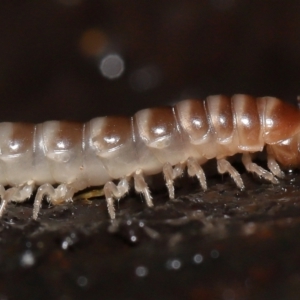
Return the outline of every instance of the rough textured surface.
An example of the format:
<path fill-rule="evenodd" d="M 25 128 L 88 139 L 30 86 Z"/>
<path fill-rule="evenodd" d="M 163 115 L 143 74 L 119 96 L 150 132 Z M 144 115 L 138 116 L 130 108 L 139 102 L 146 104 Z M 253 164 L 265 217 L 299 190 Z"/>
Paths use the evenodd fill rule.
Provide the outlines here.
<path fill-rule="evenodd" d="M 196 182 L 190 179 L 181 179 L 177 191 L 177 198 L 173 201 L 167 200 L 167 192 L 163 189 L 154 195 L 155 208 L 148 209 L 138 195 L 133 194 L 120 201 L 117 221 L 111 222 L 108 218 L 104 199 L 97 199 L 88 204 L 82 202 L 49 208 L 45 205 L 37 222 L 31 220 L 32 204 L 18 205 L 11 204 L 7 213 L 1 221 L 0 238 L 0 247 L 1 299 L 15 299 L 19 297 L 41 299 L 100 299 L 151 299 L 155 295 L 165 299 L 174 299 L 174 295 L 183 299 L 295 299 L 299 292 L 300 276 L 299 241 L 300 229 L 300 174 L 289 174 L 277 187 L 263 182 L 244 173 L 243 178 L 247 187 L 245 191 L 238 191 L 229 178 L 217 176 L 210 178 L 208 192 L 201 192 Z"/>

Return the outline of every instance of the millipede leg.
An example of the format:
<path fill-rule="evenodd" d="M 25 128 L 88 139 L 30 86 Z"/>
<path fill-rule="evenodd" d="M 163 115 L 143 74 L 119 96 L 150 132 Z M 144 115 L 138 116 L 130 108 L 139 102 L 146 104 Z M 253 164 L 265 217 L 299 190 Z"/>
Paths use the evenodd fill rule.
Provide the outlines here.
<path fill-rule="evenodd" d="M 72 201 L 72 198 L 75 192 L 74 188 L 70 185 L 66 184 L 62 184 L 55 188 L 52 185 L 48 184 L 44 184 L 38 188 L 36 196 L 34 201 L 33 218 L 33 219 L 37 219 L 39 211 L 41 207 L 42 199 L 43 201 L 44 196 L 48 196 L 48 200 L 50 204 L 57 205 L 61 204 L 64 202 Z"/>
<path fill-rule="evenodd" d="M 19 202 L 23 202 L 27 199 L 30 198 L 34 190 L 35 185 L 34 182 L 29 182 L 25 184 L 20 186 L 21 187 L 14 187 L 18 190 L 15 190 L 15 192 L 11 201 L 21 203 Z"/>
<path fill-rule="evenodd" d="M 76 191 L 70 184 L 61 184 L 56 188 L 54 190 L 54 195 L 51 196 L 53 197 L 49 197 L 48 201 L 53 205 L 59 205 L 65 202 L 72 202 L 73 198 L 73 196 Z"/>
<path fill-rule="evenodd" d="M 49 184 L 44 184 L 38 188 L 34 202 L 33 215 L 33 219 L 36 220 L 38 216 L 39 210 L 40 210 L 42 201 L 45 195 L 46 195 L 50 198 L 52 198 L 55 193 L 55 190 L 53 186 Z"/>
<path fill-rule="evenodd" d="M 143 177 L 142 170 L 138 169 L 134 174 L 134 182 L 135 190 L 138 192 L 142 193 L 145 199 L 148 206 L 151 207 L 153 206 L 152 198 L 150 192 L 149 188 Z"/>
<path fill-rule="evenodd" d="M 242 157 L 242 161 L 247 171 L 254 173 L 255 173 L 260 177 L 264 178 L 264 179 L 269 181 L 275 184 L 278 184 L 279 182 L 277 178 L 270 172 L 259 166 L 255 163 L 252 162 L 251 157 L 249 153 L 244 153 Z"/>
<path fill-rule="evenodd" d="M 25 184 L 18 187 L 13 187 L 6 190 L 5 189 L 1 184 L 0 187 L 0 196 L 2 200 L 1 202 L 0 209 L 0 217 L 2 216 L 5 211 L 6 208 L 8 203 L 12 201 L 17 202 L 23 202 L 28 198 L 30 197 L 33 191 L 34 187 L 34 183 L 30 181 L 30 183 Z"/>
<path fill-rule="evenodd" d="M 29 196 L 30 198 L 31 192 L 28 196 L 28 194 L 26 191 L 27 185 L 18 187 L 13 187 L 6 190 L 5 189 L 1 184 L 0 187 L 0 194 L 2 201 L 1 200 L 0 211 L 0 217 L 2 216 L 5 211 L 7 204 L 12 201 L 21 202 L 22 202 L 28 198 Z M 22 190 L 25 186 L 24 192 L 22 194 Z M 31 193 L 33 188 L 32 186 Z"/>
<path fill-rule="evenodd" d="M 225 159 L 218 159 L 217 161 L 217 165 L 218 171 L 220 174 L 229 173 L 229 174 L 235 182 L 237 186 L 241 189 L 244 189 L 245 187 L 242 179 L 240 175 L 236 169 Z"/>
<path fill-rule="evenodd" d="M 175 194 L 174 187 L 174 180 L 178 177 L 182 175 L 184 170 L 184 164 L 179 164 L 173 167 L 172 166 L 170 163 L 165 163 L 163 167 L 163 172 L 166 183 L 166 185 L 168 189 L 169 197 L 170 199 L 174 199 Z"/>
<path fill-rule="evenodd" d="M 274 157 L 270 155 L 268 155 L 267 159 L 267 163 L 268 167 L 273 174 L 277 177 L 280 178 L 284 178 L 285 174 L 284 173 L 280 168 L 279 164 L 275 161 Z"/>
<path fill-rule="evenodd" d="M 2 202 L 1 200 L 0 211 L 0 217 L 2 216 L 5 210 L 8 203 L 8 201 L 5 196 L 5 189 L 1 184 L 0 187 L 0 195 Z"/>
<path fill-rule="evenodd" d="M 200 165 L 197 160 L 192 157 L 189 157 L 187 161 L 187 167 L 188 175 L 192 177 L 192 176 L 196 176 L 198 179 L 201 186 L 204 191 L 207 190 L 207 185 L 205 173 Z"/>
<path fill-rule="evenodd" d="M 114 199 L 119 199 L 123 197 L 129 190 L 129 184 L 127 179 L 123 177 L 119 182 L 117 186 L 112 182 L 107 182 L 104 186 L 104 192 L 106 199 L 109 215 L 110 215 L 111 219 L 115 219 Z"/>

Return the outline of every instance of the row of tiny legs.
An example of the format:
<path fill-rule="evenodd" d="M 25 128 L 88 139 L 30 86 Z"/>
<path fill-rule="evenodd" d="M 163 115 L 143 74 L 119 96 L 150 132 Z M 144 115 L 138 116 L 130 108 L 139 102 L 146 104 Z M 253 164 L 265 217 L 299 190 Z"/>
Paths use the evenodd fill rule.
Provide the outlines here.
<path fill-rule="evenodd" d="M 174 180 L 183 174 L 185 167 L 187 167 L 188 176 L 196 176 L 204 192 L 207 188 L 206 177 L 204 172 L 198 161 L 190 156 L 186 162 L 180 163 L 173 167 L 170 163 L 165 163 L 163 167 L 163 172 L 170 199 L 174 199 L 175 195 L 174 186 Z M 242 161 L 247 171 L 257 174 L 260 177 L 274 184 L 280 183 L 276 177 L 283 178 L 284 174 L 281 170 L 278 164 L 273 157 L 269 156 L 267 162 L 270 172 L 252 162 L 251 154 L 245 152 L 242 157 Z M 115 214 L 114 201 L 122 198 L 128 192 L 130 187 L 128 179 L 124 178 L 116 185 L 112 182 L 105 183 L 104 190 L 107 203 L 109 215 L 110 215 L 111 219 L 115 219 Z M 239 189 L 244 189 L 244 183 L 238 171 L 231 165 L 229 161 L 224 158 L 217 160 L 217 169 L 220 174 L 228 173 L 232 178 Z M 135 190 L 140 193 L 142 193 L 149 207 L 153 206 L 151 195 L 148 187 L 143 177 L 142 170 L 138 170 L 133 174 Z"/>
<path fill-rule="evenodd" d="M 37 219 L 43 200 L 46 196 L 48 200 L 52 205 L 57 205 L 61 204 L 65 202 L 71 202 L 75 191 L 72 185 L 64 184 L 59 185 L 55 188 L 50 184 L 42 184 L 38 189 L 34 200 L 33 219 Z M 33 181 L 30 181 L 22 185 L 6 189 L 0 184 L 0 196 L 1 200 L 0 211 L 0 217 L 2 216 L 9 202 L 13 202 L 20 203 L 30 198 L 33 193 L 35 189 L 35 185 Z"/>
<path fill-rule="evenodd" d="M 191 157 L 187 161 L 174 166 L 169 163 L 165 163 L 163 167 L 163 172 L 170 199 L 174 199 L 175 195 L 174 188 L 174 180 L 182 175 L 186 166 L 189 176 L 196 176 L 204 192 L 207 188 L 205 173 L 197 160 Z M 38 215 L 43 200 L 46 196 L 49 202 L 53 205 L 57 205 L 66 202 L 71 202 L 75 191 L 71 184 L 61 184 L 55 188 L 49 184 L 43 184 L 38 188 L 34 202 L 33 219 L 37 219 Z M 242 161 L 247 171 L 254 173 L 268 181 L 277 184 L 279 180 L 275 177 L 281 178 L 284 177 L 284 174 L 273 157 L 269 156 L 267 161 L 270 172 L 252 162 L 251 155 L 245 152 L 242 157 Z M 20 186 L 6 189 L 0 184 L 0 196 L 2 200 L 0 207 L 0 217 L 2 216 L 9 202 L 23 202 L 31 196 L 35 188 L 34 182 L 29 182 Z M 114 201 L 120 199 L 127 194 L 130 188 L 129 181 L 130 177 L 125 177 L 119 181 L 117 185 L 111 181 L 104 184 L 104 193 L 106 198 L 108 210 L 111 219 L 115 219 L 115 214 Z M 144 196 L 146 203 L 149 207 L 153 206 L 152 199 L 149 188 L 144 178 L 142 170 L 137 170 L 132 176 L 134 180 L 134 186 L 136 191 Z M 239 189 L 244 189 L 244 183 L 238 171 L 224 158 L 217 160 L 217 167 L 220 174 L 228 173 L 232 178 Z"/>

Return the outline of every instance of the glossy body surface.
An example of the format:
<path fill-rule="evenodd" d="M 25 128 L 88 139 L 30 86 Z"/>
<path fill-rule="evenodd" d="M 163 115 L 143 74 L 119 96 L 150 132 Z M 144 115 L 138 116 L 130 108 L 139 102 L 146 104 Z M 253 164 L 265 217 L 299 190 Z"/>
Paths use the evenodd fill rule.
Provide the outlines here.
<path fill-rule="evenodd" d="M 139 111 L 132 118 L 120 117 L 98 117 L 84 124 L 58 121 L 50 121 L 36 125 L 17 123 L 0 123 L 0 192 L 2 200 L 0 214 L 3 214 L 6 204 L 11 201 L 21 202 L 27 199 L 35 188 L 39 186 L 34 206 L 34 218 L 37 218 L 42 199 L 47 196 L 51 203 L 56 204 L 71 200 L 75 192 L 91 186 L 103 186 L 110 216 L 115 219 L 114 201 L 125 195 L 129 189 L 129 179 L 134 178 L 135 191 L 143 193 L 148 205 L 153 206 L 151 196 L 143 175 L 152 175 L 163 171 L 169 192 L 170 198 L 174 198 L 173 180 L 182 174 L 186 165 L 190 176 L 197 176 L 203 189 L 207 187 L 204 173 L 201 167 L 207 160 L 216 158 L 219 173 L 229 173 L 239 188 L 245 188 L 240 175 L 225 158 L 239 153 L 243 154 L 243 162 L 247 170 L 256 174 L 274 183 L 278 182 L 276 178 L 283 176 L 278 164 L 288 167 L 294 167 L 300 164 L 299 152 L 300 134 L 300 114 L 299 110 L 273 97 L 254 98 L 246 95 L 235 95 L 230 98 L 218 95 L 209 97 L 204 101 L 189 99 L 180 102 L 173 107 L 151 108 Z M 266 147 L 268 155 L 268 166 L 271 172 L 266 171 L 251 161 L 251 153 L 261 151 Z M 120 180 L 117 186 L 111 180 Z M 52 184 L 58 184 L 58 188 L 53 188 Z M 5 186 L 11 187 L 5 190 Z"/>

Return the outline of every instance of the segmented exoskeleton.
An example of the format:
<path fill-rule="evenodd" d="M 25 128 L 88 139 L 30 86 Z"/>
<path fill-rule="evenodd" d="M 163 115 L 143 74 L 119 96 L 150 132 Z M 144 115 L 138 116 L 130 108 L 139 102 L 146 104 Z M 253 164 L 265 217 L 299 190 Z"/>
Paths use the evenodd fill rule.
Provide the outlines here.
<path fill-rule="evenodd" d="M 209 159 L 216 159 L 219 174 L 229 173 L 239 189 L 244 189 L 242 177 L 226 158 L 242 152 L 242 161 L 247 171 L 252 172 L 275 184 L 284 174 L 277 163 L 287 167 L 300 166 L 300 111 L 292 106 L 272 97 L 253 98 L 246 95 L 235 95 L 230 98 L 220 95 L 208 97 L 205 101 L 193 100 L 184 100 L 172 107 L 150 108 L 139 111 L 132 117 L 100 117 L 83 124 L 61 121 L 50 121 L 36 125 L 21 123 L 0 123 L 0 195 L 2 200 L 0 208 L 0 217 L 10 201 L 21 202 L 30 197 L 34 190 L 38 187 L 34 202 L 33 219 L 37 219 L 42 200 L 45 196 L 52 205 L 72 200 L 74 193 L 91 186 L 103 186 L 110 217 L 115 218 L 114 201 L 124 196 L 130 188 L 129 181 L 133 177 L 135 190 L 143 194 L 148 206 L 153 205 L 149 189 L 144 179 L 144 175 L 152 175 L 163 171 L 170 198 L 174 198 L 174 179 L 182 174 L 186 166 L 189 175 L 197 177 L 203 190 L 207 189 L 206 177 L 201 166 Z M 252 162 L 251 153 L 262 151 L 265 146 L 267 153 L 267 164 L 270 172 Z M 112 180 L 120 180 L 116 185 Z"/>

